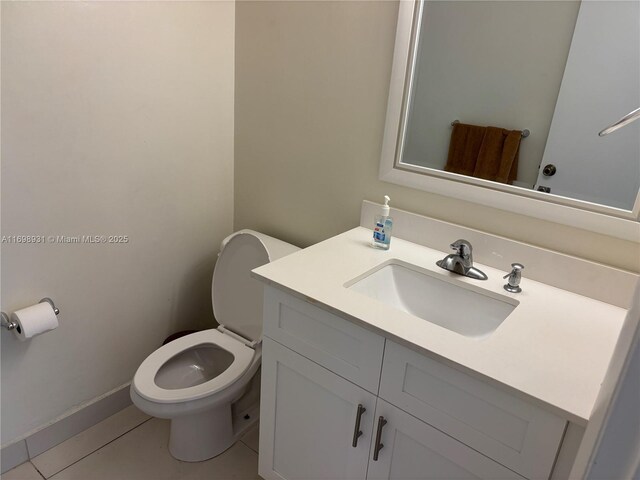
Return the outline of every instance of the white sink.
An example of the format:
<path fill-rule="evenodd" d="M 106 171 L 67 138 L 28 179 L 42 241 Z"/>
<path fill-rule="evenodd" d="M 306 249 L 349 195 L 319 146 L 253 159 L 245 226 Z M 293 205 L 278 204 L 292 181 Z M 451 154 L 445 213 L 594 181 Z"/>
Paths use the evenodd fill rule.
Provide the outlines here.
<path fill-rule="evenodd" d="M 482 338 L 491 335 L 518 305 L 517 301 L 502 295 L 481 293 L 469 285 L 450 280 L 428 271 L 396 260 L 392 260 L 345 284 L 347 288 L 390 306 L 463 335 L 474 338 Z"/>

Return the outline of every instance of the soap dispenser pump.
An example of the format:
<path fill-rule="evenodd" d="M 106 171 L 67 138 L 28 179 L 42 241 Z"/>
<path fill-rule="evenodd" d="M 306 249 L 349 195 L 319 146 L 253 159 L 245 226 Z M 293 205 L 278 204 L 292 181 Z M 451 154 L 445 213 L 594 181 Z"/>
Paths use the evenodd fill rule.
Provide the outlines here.
<path fill-rule="evenodd" d="M 390 247 L 390 243 L 393 223 L 392 219 L 389 215 L 390 211 L 389 203 L 390 197 L 386 195 L 384 196 L 385 202 L 380 208 L 380 212 L 375 216 L 374 221 L 373 237 L 372 246 L 379 249 L 388 250 Z"/>

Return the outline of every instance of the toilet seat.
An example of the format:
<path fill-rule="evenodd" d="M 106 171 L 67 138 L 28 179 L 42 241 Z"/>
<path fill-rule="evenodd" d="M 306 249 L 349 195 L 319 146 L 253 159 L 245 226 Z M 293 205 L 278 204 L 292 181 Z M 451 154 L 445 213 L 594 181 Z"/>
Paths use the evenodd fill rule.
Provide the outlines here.
<path fill-rule="evenodd" d="M 254 350 L 232 337 L 214 329 L 210 329 L 179 338 L 161 347 L 146 358 L 137 370 L 132 383 L 133 388 L 142 397 L 150 401 L 158 403 L 174 403 L 194 400 L 211 395 L 226 388 L 240 378 L 249 367 L 255 354 Z M 175 389 L 167 389 L 159 387 L 155 382 L 156 376 L 161 367 L 174 357 L 188 349 L 207 344 L 215 345 L 232 354 L 234 359 L 227 369 L 213 379 L 191 387 Z"/>

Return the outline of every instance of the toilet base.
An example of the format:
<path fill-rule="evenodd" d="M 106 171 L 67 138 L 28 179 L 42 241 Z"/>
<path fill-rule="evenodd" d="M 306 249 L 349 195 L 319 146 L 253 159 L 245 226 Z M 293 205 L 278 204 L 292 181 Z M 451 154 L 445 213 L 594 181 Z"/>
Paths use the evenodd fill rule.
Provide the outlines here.
<path fill-rule="evenodd" d="M 197 462 L 207 460 L 220 454 L 232 446 L 236 440 L 233 430 L 231 408 L 231 402 L 198 414 L 190 415 L 171 419 L 171 426 L 169 444 L 169 450 L 172 456 L 179 460 L 189 462 Z"/>

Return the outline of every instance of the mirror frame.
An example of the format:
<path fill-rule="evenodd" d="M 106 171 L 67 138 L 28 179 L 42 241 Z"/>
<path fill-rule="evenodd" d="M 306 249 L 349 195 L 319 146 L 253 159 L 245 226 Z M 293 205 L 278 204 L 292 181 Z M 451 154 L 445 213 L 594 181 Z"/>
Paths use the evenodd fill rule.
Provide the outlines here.
<path fill-rule="evenodd" d="M 404 145 L 405 131 L 413 85 L 413 74 L 416 64 L 416 54 L 424 3 L 419 0 L 400 0 L 394 52 L 379 174 L 380 180 L 508 211 L 640 243 L 640 190 L 632 211 L 527 189 L 401 162 Z"/>

